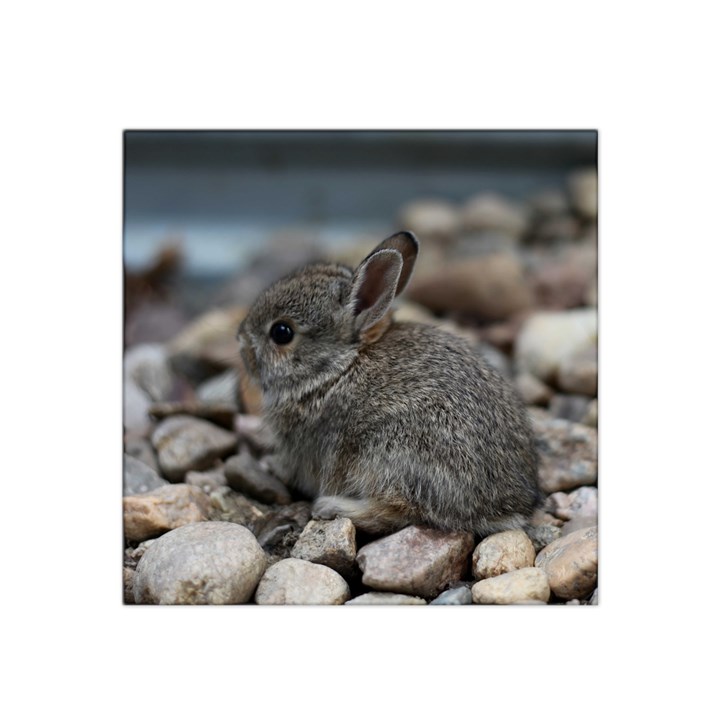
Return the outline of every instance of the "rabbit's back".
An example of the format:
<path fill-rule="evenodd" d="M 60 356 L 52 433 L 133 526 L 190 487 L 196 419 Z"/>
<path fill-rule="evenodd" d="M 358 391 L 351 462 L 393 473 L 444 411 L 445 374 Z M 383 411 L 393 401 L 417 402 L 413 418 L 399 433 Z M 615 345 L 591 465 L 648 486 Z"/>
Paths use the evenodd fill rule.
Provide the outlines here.
<path fill-rule="evenodd" d="M 536 451 L 524 408 L 507 383 L 466 341 L 426 325 L 403 323 L 391 325 L 379 341 L 362 348 L 352 366 L 339 380 L 307 400 L 307 406 L 296 408 L 297 418 L 287 418 L 301 487 L 323 494 L 378 497 L 406 504 L 410 520 L 450 529 L 474 529 L 479 532 L 495 527 L 514 526 L 507 519 L 530 514 L 538 502 Z"/>

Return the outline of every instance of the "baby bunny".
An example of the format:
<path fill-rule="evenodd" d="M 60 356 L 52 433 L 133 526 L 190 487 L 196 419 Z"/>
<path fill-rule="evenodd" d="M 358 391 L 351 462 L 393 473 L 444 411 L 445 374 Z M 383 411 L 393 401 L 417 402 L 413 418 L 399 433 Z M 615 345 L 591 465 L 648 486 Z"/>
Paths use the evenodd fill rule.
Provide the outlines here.
<path fill-rule="evenodd" d="M 290 484 L 314 498 L 313 515 L 318 518 L 347 517 L 368 533 L 384 533 L 412 524 L 473 532 L 481 536 L 507 529 L 524 527 L 539 501 L 535 444 L 524 409 L 511 387 L 466 341 L 425 324 L 392 322 L 390 310 L 393 299 L 407 286 L 418 252 L 418 241 L 412 233 L 400 232 L 380 243 L 355 270 L 336 264 L 311 264 L 271 285 L 254 303 L 239 330 L 241 354 L 249 371 L 262 385 L 265 420 L 277 437 L 279 459 Z"/>

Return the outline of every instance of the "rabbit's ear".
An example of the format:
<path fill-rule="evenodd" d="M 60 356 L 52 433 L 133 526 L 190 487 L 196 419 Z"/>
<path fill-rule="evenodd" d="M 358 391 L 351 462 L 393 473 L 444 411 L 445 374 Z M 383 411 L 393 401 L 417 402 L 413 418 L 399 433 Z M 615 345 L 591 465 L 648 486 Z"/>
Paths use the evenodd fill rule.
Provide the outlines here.
<path fill-rule="evenodd" d="M 411 276 L 417 256 L 419 248 L 419 242 L 413 233 L 406 231 L 402 231 L 389 237 L 379 244 L 370 254 L 367 259 L 377 252 L 386 249 L 390 249 L 398 251 L 402 257 L 402 269 L 395 294 L 398 295 L 404 290 Z"/>
<path fill-rule="evenodd" d="M 398 284 L 403 268 L 403 262 L 401 254 L 397 250 L 388 248 L 374 251 L 358 267 L 353 277 L 349 305 L 355 318 L 354 323 L 356 329 L 361 332 L 370 329 L 383 318 L 389 309 L 397 291 Z"/>

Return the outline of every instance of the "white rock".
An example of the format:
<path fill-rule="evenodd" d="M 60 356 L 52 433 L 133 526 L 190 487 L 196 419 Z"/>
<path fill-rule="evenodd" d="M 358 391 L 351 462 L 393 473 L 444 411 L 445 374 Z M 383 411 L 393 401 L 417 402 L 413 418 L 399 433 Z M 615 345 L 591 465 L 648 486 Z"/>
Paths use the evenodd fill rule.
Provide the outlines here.
<path fill-rule="evenodd" d="M 500 575 L 525 567 L 532 567 L 535 560 L 535 551 L 532 542 L 526 533 L 521 530 L 511 530 L 488 536 L 478 544 L 473 553 L 472 559 L 473 575 L 476 579 L 483 579 Z"/>
<path fill-rule="evenodd" d="M 255 600 L 258 605 L 275 605 L 279 604 L 296 605 L 343 605 L 350 597 L 349 587 L 344 579 L 335 571 L 325 566 L 294 558 L 288 558 L 280 561 L 270 567 L 262 578 L 256 591 Z"/>
<path fill-rule="evenodd" d="M 373 592 L 368 592 L 344 603 L 347 605 L 428 605 L 425 599 L 414 596 L 393 593 Z"/>
<path fill-rule="evenodd" d="M 546 604 L 550 596 L 550 588 L 547 576 L 544 571 L 538 568 L 525 567 L 502 575 L 478 581 L 472 588 L 473 602 L 477 604 L 517 604 L 541 602 Z"/>

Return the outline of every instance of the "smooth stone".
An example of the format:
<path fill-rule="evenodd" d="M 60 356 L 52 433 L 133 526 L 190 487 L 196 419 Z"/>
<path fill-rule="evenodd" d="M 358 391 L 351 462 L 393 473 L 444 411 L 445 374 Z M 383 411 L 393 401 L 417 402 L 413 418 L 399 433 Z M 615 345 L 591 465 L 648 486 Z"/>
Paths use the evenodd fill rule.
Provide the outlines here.
<path fill-rule="evenodd" d="M 530 373 L 524 372 L 516 376 L 514 382 L 520 396 L 527 405 L 539 405 L 544 406 L 549 403 L 553 395 L 551 388 Z"/>
<path fill-rule="evenodd" d="M 143 493 L 162 487 L 169 483 L 160 477 L 154 470 L 135 458 L 125 453 L 123 459 L 123 495 L 125 496 Z"/>
<path fill-rule="evenodd" d="M 407 292 L 409 299 L 421 304 L 435 312 L 444 313 L 454 312 L 468 315 L 477 319 L 487 321 L 503 320 L 514 314 L 529 308 L 532 302 L 532 296 L 522 264 L 518 256 L 513 253 L 495 253 L 451 262 L 437 268 L 431 276 L 419 278 L 409 287 Z"/>
<path fill-rule="evenodd" d="M 427 605 L 427 601 L 419 597 L 395 593 L 373 592 L 368 592 L 346 602 L 345 605 Z"/>
<path fill-rule="evenodd" d="M 238 374 L 234 369 L 230 369 L 201 383 L 196 390 L 196 397 L 198 402 L 211 405 L 221 405 L 231 407 L 235 412 L 239 412 L 238 397 L 239 393 L 238 380 Z"/>
<path fill-rule="evenodd" d="M 239 414 L 235 416 L 234 429 L 239 438 L 247 443 L 258 452 L 263 454 L 271 452 L 275 449 L 277 441 L 271 429 L 265 424 L 260 416 L 247 414 Z"/>
<path fill-rule="evenodd" d="M 532 543 L 536 554 L 545 547 L 559 538 L 562 534 L 562 528 L 550 523 L 544 523 L 528 528 L 528 535 Z"/>
<path fill-rule="evenodd" d="M 581 599 L 590 594 L 597 585 L 598 559 L 598 537 L 597 526 L 578 530 L 551 543 L 537 555 L 535 566 L 546 571 L 553 594 L 562 599 Z"/>
<path fill-rule="evenodd" d="M 251 532 L 243 526 L 231 523 L 209 521 L 187 525 L 169 532 L 148 548 L 138 564 L 134 584 L 135 601 L 139 604 L 240 604 L 250 601 L 266 567 L 265 555 Z"/>
<path fill-rule="evenodd" d="M 303 530 L 291 553 L 292 557 L 324 565 L 333 569 L 342 575 L 348 576 L 353 568 L 357 552 L 356 539 L 356 531 L 352 521 L 347 518 L 337 518 L 331 521 L 310 520 Z"/>
<path fill-rule="evenodd" d="M 157 473 L 159 469 L 155 452 L 148 438 L 143 436 L 132 433 L 127 433 L 124 438 L 124 452 L 149 467 Z"/>
<path fill-rule="evenodd" d="M 532 409 L 530 413 L 531 422 L 536 438 L 536 443 L 539 455 L 539 468 L 538 477 L 541 490 L 546 493 L 571 490 L 584 485 L 593 485 L 597 484 L 598 458 L 597 430 L 581 424 L 553 418 L 543 411 Z"/>
<path fill-rule="evenodd" d="M 532 542 L 526 533 L 521 530 L 510 530 L 491 535 L 482 540 L 475 549 L 472 556 L 472 569 L 473 577 L 479 580 L 496 576 L 525 567 L 532 567 L 534 563 L 536 554 Z"/>
<path fill-rule="evenodd" d="M 158 402 L 168 398 L 173 386 L 173 379 L 166 349 L 164 345 L 155 343 L 135 345 L 127 349 L 124 356 L 124 373 L 125 379 L 131 381 L 153 401 Z"/>
<path fill-rule="evenodd" d="M 543 570 L 535 567 L 526 567 L 498 576 L 481 580 L 472 586 L 472 596 L 474 604 L 535 604 L 536 602 L 547 603 L 550 597 L 550 588 L 547 575 Z"/>
<path fill-rule="evenodd" d="M 131 380 L 126 379 L 123 384 L 123 427 L 134 434 L 143 436 L 149 433 L 153 425 L 149 412 L 153 402 L 146 393 L 139 388 L 136 383 Z"/>
<path fill-rule="evenodd" d="M 528 218 L 524 207 L 501 196 L 493 193 L 482 193 L 469 199 L 462 209 L 462 223 L 465 230 L 472 232 L 481 232 L 492 231 L 504 233 L 514 238 L 518 238 L 524 234 L 528 226 Z"/>
<path fill-rule="evenodd" d="M 421 241 L 433 241 L 445 242 L 453 240 L 459 232 L 461 225 L 461 217 L 459 209 L 445 200 L 429 198 L 413 201 L 402 207 L 399 213 L 399 226 L 417 234 Z"/>
<path fill-rule="evenodd" d="M 268 568 L 260 581 L 255 594 L 255 602 L 259 605 L 342 605 L 351 597 L 349 587 L 340 574 L 325 566 L 294 558 L 288 558 L 280 561 Z"/>
<path fill-rule="evenodd" d="M 410 526 L 393 534 L 367 544 L 358 552 L 357 562 L 363 574 L 362 583 L 375 590 L 395 592 L 433 598 L 453 582 L 460 580 L 467 574 L 470 554 L 473 548 L 473 537 L 472 533 L 450 532 Z"/>
<path fill-rule="evenodd" d="M 204 492 L 209 495 L 213 490 L 227 486 L 227 483 L 222 465 L 209 470 L 203 471 L 189 471 L 185 477 L 185 484 L 200 488 Z"/>
<path fill-rule="evenodd" d="M 584 395 L 577 395 L 555 394 L 549 403 L 548 410 L 553 417 L 563 419 L 575 423 L 580 423 L 588 413 L 590 403 L 590 399 Z"/>
<path fill-rule="evenodd" d="M 472 605 L 472 593 L 470 587 L 464 586 L 463 586 L 447 590 L 442 593 L 429 604 L 432 605 Z"/>
<path fill-rule="evenodd" d="M 189 416 L 209 421 L 212 424 L 229 430 L 233 430 L 236 410 L 228 405 L 210 405 L 187 401 L 172 401 L 174 402 L 154 403 L 149 407 L 149 413 L 152 419 L 161 420 L 176 416 Z"/>
<path fill-rule="evenodd" d="M 142 541 L 190 523 L 208 520 L 210 511 L 210 503 L 208 498 L 200 489 L 182 484 L 166 485 L 166 486 L 141 494 L 127 496 L 123 498 L 123 517 L 125 537 L 130 542 Z"/>
<path fill-rule="evenodd" d="M 597 342 L 597 310 L 592 308 L 551 312 L 539 312 L 529 316 L 520 329 L 515 342 L 515 357 L 517 372 L 528 372 L 544 382 L 554 384 L 560 366 L 564 359 Z"/>
<path fill-rule="evenodd" d="M 235 451 L 238 443 L 235 435 L 204 420 L 184 415 L 180 415 L 167 418 L 159 424 L 152 436 L 152 442 L 157 452 L 159 465 L 164 476 L 171 481 L 181 481 L 189 470 L 204 470 L 210 468 L 216 460 L 223 458 Z"/>
<path fill-rule="evenodd" d="M 227 483 L 231 488 L 248 496 L 268 504 L 289 504 L 292 500 L 289 490 L 281 481 L 265 470 L 246 448 L 243 448 L 239 454 L 231 456 L 225 461 L 224 470 Z"/>
<path fill-rule="evenodd" d="M 267 520 L 271 508 L 256 501 L 252 501 L 241 494 L 234 491 L 224 484 L 210 490 L 208 494 L 210 505 L 210 520 L 231 522 L 247 526 L 256 536 L 258 528 L 263 527 Z"/>
<path fill-rule="evenodd" d="M 560 389 L 567 393 L 585 395 L 593 398 L 597 395 L 598 379 L 597 347 L 593 346 L 588 346 L 562 359 L 559 364 L 557 382 Z"/>

